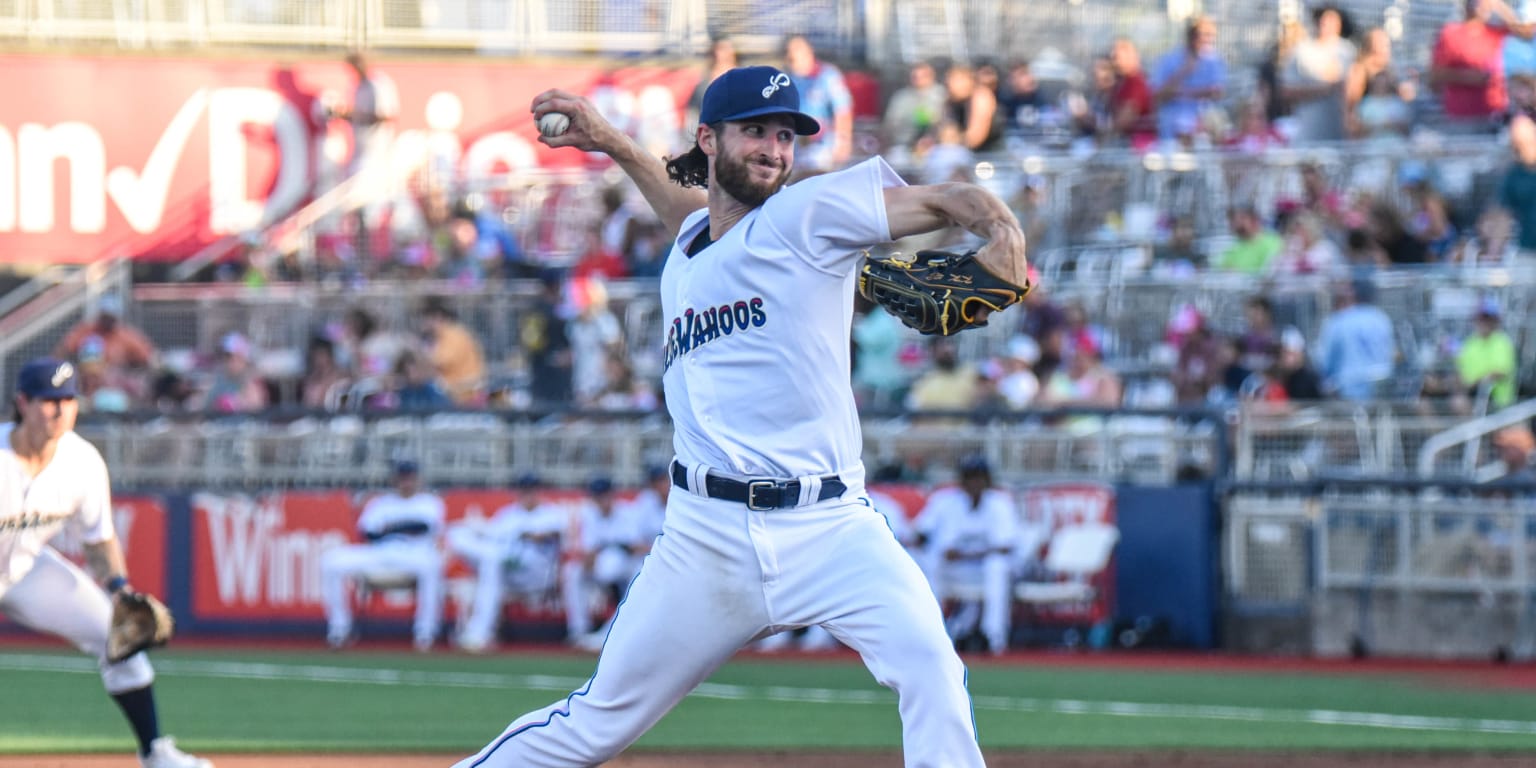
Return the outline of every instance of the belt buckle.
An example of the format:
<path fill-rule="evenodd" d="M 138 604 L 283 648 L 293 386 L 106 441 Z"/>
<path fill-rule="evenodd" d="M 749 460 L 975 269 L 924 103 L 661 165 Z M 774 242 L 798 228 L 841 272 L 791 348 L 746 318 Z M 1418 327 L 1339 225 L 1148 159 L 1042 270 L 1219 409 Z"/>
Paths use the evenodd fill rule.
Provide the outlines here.
<path fill-rule="evenodd" d="M 776 509 L 778 505 L 761 505 L 757 503 L 756 498 L 757 491 L 761 489 L 771 489 L 777 486 L 776 482 L 769 480 L 752 480 L 747 483 L 747 497 L 746 504 L 749 510 L 756 511 L 768 511 Z"/>

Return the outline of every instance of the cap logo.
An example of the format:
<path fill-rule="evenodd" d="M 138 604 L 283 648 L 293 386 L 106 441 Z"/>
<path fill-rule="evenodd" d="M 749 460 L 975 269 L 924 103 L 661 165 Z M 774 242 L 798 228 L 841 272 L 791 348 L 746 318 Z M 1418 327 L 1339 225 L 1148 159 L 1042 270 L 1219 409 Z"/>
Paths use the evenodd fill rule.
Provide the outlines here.
<path fill-rule="evenodd" d="M 56 388 L 61 387 L 73 377 L 74 373 L 74 369 L 70 363 L 65 362 L 60 364 L 51 377 L 51 385 Z"/>
<path fill-rule="evenodd" d="M 779 72 L 769 78 L 769 83 L 762 91 L 762 97 L 765 99 L 771 98 L 773 94 L 781 88 L 786 88 L 791 86 L 792 82 L 789 76 L 785 73 Z"/>

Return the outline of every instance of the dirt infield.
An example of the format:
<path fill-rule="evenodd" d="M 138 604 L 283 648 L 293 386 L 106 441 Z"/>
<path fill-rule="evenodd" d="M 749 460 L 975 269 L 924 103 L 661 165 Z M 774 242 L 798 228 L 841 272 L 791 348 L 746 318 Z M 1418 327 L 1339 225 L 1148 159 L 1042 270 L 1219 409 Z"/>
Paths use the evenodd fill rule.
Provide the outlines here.
<path fill-rule="evenodd" d="M 1241 768 L 1492 768 L 1513 768 L 1533 765 L 1533 755 L 1374 753 L 1292 754 L 1172 751 L 1162 752 L 1084 752 L 1018 751 L 988 755 L 989 768 Z M 607 764 L 613 768 L 885 768 L 899 768 L 902 759 L 897 754 L 787 752 L 748 754 L 691 752 L 687 753 L 652 753 L 620 758 Z M 438 755 L 267 755 L 208 755 L 221 768 L 448 768 L 457 757 Z M 0 756 L 0 768 L 125 768 L 133 763 L 122 755 L 40 756 Z"/>

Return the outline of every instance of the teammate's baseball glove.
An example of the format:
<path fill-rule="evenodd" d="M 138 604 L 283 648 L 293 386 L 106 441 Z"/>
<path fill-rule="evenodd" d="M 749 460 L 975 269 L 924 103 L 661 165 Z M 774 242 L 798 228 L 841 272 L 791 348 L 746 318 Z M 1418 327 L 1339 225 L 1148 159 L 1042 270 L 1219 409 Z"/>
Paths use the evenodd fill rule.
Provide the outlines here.
<path fill-rule="evenodd" d="M 988 313 L 1001 310 L 1021 300 L 1031 288 L 1029 284 L 1017 286 L 993 274 L 975 260 L 975 251 L 959 254 L 934 250 L 918 251 L 912 262 L 894 258 L 868 259 L 860 272 L 858 287 L 864 298 L 879 304 L 909 327 L 926 334 L 950 335 L 969 328 L 985 326 Z"/>
<path fill-rule="evenodd" d="M 113 599 L 113 610 L 107 646 L 107 657 L 109 662 L 118 663 L 141 651 L 166 644 L 174 634 L 174 620 L 166 606 L 152 595 L 124 590 L 117 593 Z"/>

